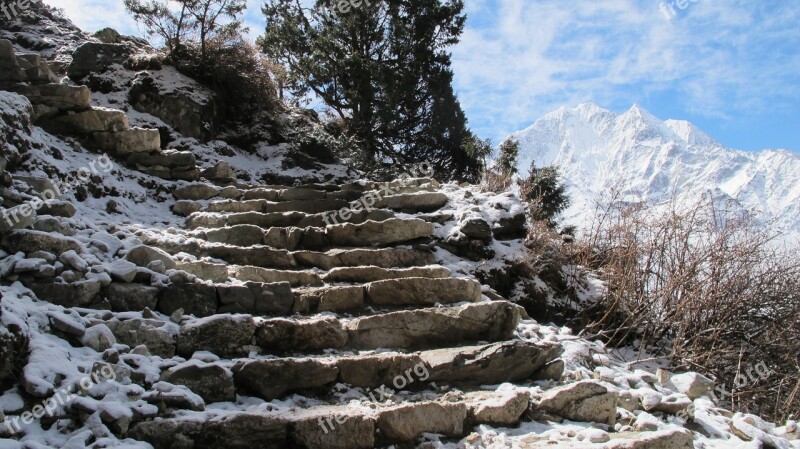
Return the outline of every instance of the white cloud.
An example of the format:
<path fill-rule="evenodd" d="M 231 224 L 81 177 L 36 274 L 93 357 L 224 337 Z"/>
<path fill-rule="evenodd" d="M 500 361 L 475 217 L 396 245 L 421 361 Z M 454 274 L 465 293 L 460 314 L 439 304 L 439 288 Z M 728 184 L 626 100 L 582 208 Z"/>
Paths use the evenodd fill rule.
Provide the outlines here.
<path fill-rule="evenodd" d="M 515 130 L 561 105 L 590 100 L 612 107 L 623 107 L 662 92 L 675 92 L 686 111 L 709 117 L 727 117 L 729 112 L 756 111 L 785 106 L 800 99 L 800 59 L 798 55 L 800 10 L 794 2 L 728 0 L 724 1 L 698 0 L 670 21 L 660 12 L 658 1 L 624 0 L 507 0 L 501 1 L 477 0 L 467 5 L 470 21 L 453 57 L 457 90 L 473 126 L 480 130 L 502 134 Z"/>

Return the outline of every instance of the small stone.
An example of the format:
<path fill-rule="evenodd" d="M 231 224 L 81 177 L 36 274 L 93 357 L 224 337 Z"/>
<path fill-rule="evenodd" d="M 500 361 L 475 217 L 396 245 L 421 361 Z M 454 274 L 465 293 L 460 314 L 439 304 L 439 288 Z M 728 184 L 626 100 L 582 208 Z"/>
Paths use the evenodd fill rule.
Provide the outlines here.
<path fill-rule="evenodd" d="M 173 312 L 170 316 L 170 321 L 177 324 L 180 324 L 182 320 L 184 313 L 184 309 L 180 308 Z"/>

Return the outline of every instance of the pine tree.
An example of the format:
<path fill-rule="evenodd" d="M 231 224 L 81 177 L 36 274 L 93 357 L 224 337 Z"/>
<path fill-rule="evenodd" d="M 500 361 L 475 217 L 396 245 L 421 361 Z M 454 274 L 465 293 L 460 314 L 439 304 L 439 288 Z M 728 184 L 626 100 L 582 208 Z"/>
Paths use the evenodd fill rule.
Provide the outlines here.
<path fill-rule="evenodd" d="M 532 220 L 545 222 L 552 229 L 558 228 L 558 216 L 570 206 L 570 200 L 566 191 L 566 187 L 562 181 L 558 168 L 554 166 L 538 167 L 532 162 L 528 178 L 520 182 L 521 197 L 529 204 L 529 212 Z"/>
<path fill-rule="evenodd" d="M 495 165 L 498 174 L 504 177 L 510 178 L 518 173 L 517 162 L 518 164 L 519 144 L 515 139 L 508 139 L 501 144 L 499 148 L 499 156 Z"/>
<path fill-rule="evenodd" d="M 442 179 L 473 179 L 479 163 L 463 151 L 462 144 L 471 137 L 465 115 L 452 90 L 451 60 L 447 48 L 457 43 L 465 22 L 462 0 L 415 0 L 381 0 L 348 2 L 347 11 L 341 10 L 339 0 L 317 0 L 311 8 L 303 8 L 299 0 L 268 0 L 263 10 L 268 22 L 262 45 L 266 54 L 287 68 L 287 88 L 298 97 L 312 94 L 326 103 L 345 123 L 348 136 L 359 144 L 367 159 L 378 165 L 402 165 L 428 159 Z"/>

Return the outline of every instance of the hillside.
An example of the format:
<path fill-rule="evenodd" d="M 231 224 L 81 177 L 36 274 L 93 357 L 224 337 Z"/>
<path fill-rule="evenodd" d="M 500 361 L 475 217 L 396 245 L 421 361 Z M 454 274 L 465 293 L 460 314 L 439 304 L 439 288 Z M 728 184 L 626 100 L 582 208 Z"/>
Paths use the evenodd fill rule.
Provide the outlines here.
<path fill-rule="evenodd" d="M 729 202 L 744 210 L 755 211 L 760 220 L 797 237 L 800 227 L 800 155 L 784 150 L 766 150 L 758 153 L 738 151 L 724 147 L 689 122 L 673 120 L 662 121 L 637 105 L 620 115 L 587 102 L 574 108 L 563 107 L 541 118 L 529 127 L 509 136 L 520 141 L 519 171 L 525 174 L 533 160 L 540 166 L 553 164 L 560 166 L 574 203 L 564 216 L 571 224 L 585 223 L 596 199 L 612 191 L 619 190 L 623 201 L 656 204 L 669 201 L 673 197 L 692 198 L 709 192 L 717 203 Z"/>
<path fill-rule="evenodd" d="M 697 373 L 674 373 L 658 360 L 637 360 L 632 353 L 578 337 L 574 331 L 541 317 L 572 313 L 604 292 L 593 273 L 572 268 L 568 295 L 559 286 L 569 277 L 560 265 L 541 273 L 542 255 L 527 250 L 525 207 L 513 193 L 488 193 L 479 186 L 441 183 L 429 176 L 424 160 L 396 181 L 378 182 L 292 142 L 292 135 L 318 129 L 319 121 L 312 113 L 283 104 L 264 122 L 246 124 L 247 138 L 221 126 L 213 91 L 161 61 L 148 43 L 107 30 L 91 36 L 34 2 L 30 13 L 0 32 L 0 216 L 0 448 L 531 448 L 800 448 L 796 422 L 774 424 L 726 408 L 725 386 Z M 752 376 L 768 375 L 769 367 L 751 367 Z"/>

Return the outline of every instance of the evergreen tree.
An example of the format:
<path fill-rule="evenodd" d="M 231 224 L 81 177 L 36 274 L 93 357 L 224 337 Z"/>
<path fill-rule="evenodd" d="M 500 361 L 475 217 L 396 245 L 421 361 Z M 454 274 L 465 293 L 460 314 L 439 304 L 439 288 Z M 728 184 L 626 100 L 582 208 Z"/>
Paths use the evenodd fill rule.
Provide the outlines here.
<path fill-rule="evenodd" d="M 519 151 L 519 143 L 513 139 L 508 139 L 501 144 L 499 148 L 499 156 L 496 163 L 495 168 L 501 176 L 509 178 L 519 173 L 517 167 Z"/>
<path fill-rule="evenodd" d="M 555 229 L 558 225 L 557 221 L 560 214 L 570 206 L 570 200 L 566 192 L 566 187 L 563 183 L 558 168 L 554 166 L 538 167 L 532 162 L 528 178 L 520 182 L 520 190 L 524 201 L 528 202 L 530 215 L 532 220 L 545 222 L 550 228 Z"/>
<path fill-rule="evenodd" d="M 268 0 L 263 9 L 268 22 L 263 42 L 264 52 L 287 68 L 287 88 L 300 98 L 310 93 L 318 97 L 345 122 L 348 137 L 358 143 L 366 158 L 381 166 L 387 162 L 396 166 L 428 159 L 442 179 L 474 179 L 480 164 L 464 152 L 462 144 L 471 137 L 466 118 L 452 90 L 451 60 L 447 48 L 456 44 L 465 24 L 462 0 L 381 0 L 348 2 L 344 11 L 339 0 L 316 0 L 311 8 L 302 7 L 300 0 Z"/>

